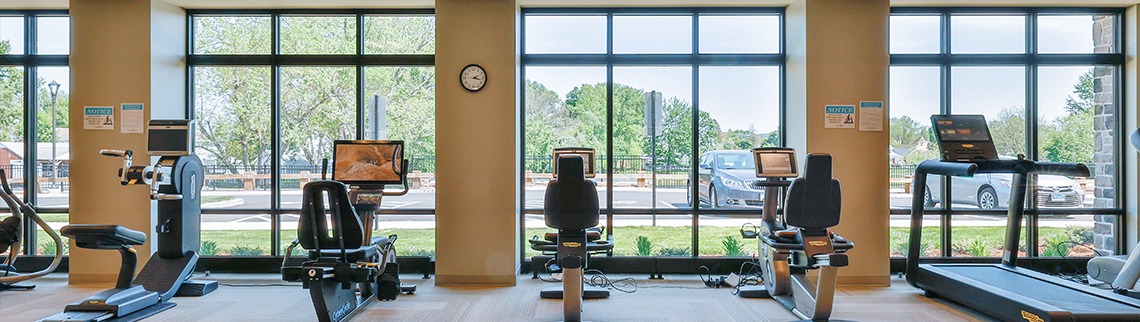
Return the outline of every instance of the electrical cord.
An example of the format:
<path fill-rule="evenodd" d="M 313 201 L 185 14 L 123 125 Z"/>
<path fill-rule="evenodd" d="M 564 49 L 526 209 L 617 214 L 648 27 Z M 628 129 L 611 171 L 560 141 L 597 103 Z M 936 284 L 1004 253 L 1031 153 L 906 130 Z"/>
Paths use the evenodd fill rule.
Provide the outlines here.
<path fill-rule="evenodd" d="M 635 293 L 638 287 L 635 278 L 629 277 L 611 280 L 603 273 L 599 270 L 595 269 L 588 269 L 583 271 L 583 276 L 589 275 L 589 277 L 585 279 L 585 283 L 590 286 L 611 289 L 625 293 Z"/>

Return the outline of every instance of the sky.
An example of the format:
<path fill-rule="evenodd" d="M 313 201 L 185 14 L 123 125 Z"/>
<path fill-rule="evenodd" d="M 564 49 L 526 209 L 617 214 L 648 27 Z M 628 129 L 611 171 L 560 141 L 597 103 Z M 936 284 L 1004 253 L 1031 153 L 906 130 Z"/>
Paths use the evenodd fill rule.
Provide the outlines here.
<path fill-rule="evenodd" d="M 760 133 L 774 130 L 778 127 L 779 71 L 774 67 L 702 67 L 699 71 L 699 107 L 717 120 L 723 130 L 755 127 Z M 1025 108 L 1025 72 L 1024 67 L 955 67 L 952 71 L 952 109 L 957 113 L 982 113 L 992 120 L 1002 108 Z M 604 53 L 606 49 L 606 21 L 604 16 L 526 16 L 526 53 L 566 54 L 571 53 Z M 775 16 L 700 16 L 699 49 L 701 53 L 770 53 L 779 51 L 778 20 Z M 614 16 L 614 53 L 691 53 L 692 22 L 689 17 L 630 17 Z M 953 16 L 951 21 L 953 37 L 951 47 L 954 53 L 1024 53 L 1025 16 Z M 891 72 L 889 107 L 893 116 L 907 115 L 923 123 L 939 110 L 939 76 L 937 67 L 893 67 Z M 1039 53 L 1092 53 L 1092 19 L 1086 16 L 1039 16 Z M 669 97 L 692 101 L 692 68 L 671 66 L 632 67 L 614 66 L 614 81 L 647 91 L 656 90 Z M 894 16 L 891 21 L 891 53 L 936 53 L 939 49 L 939 16 Z M 1048 121 L 1064 115 L 1063 106 L 1079 76 L 1092 66 L 1049 66 L 1039 68 L 1039 107 L 1042 116 Z M 530 66 L 526 71 L 526 78 L 542 83 L 562 96 L 580 84 L 605 82 L 605 66 L 565 67 Z"/>
<path fill-rule="evenodd" d="M 760 132 L 772 131 L 778 127 L 779 71 L 774 67 L 701 67 L 699 73 L 699 107 L 717 120 L 723 130 L 755 128 Z M 957 113 L 982 113 L 993 119 L 1002 108 L 1024 108 L 1024 67 L 955 67 L 952 71 L 952 109 Z M 606 49 L 606 16 L 526 16 L 526 38 L 528 53 L 604 53 Z M 701 53 L 773 53 L 779 50 L 779 19 L 774 16 L 701 16 L 698 49 Z M 692 51 L 692 18 L 685 16 L 614 16 L 614 53 L 688 53 Z M 952 50 L 956 53 L 1024 53 L 1024 16 L 953 16 L 952 21 Z M 892 116 L 906 115 L 923 122 L 938 111 L 938 69 L 934 67 L 893 67 L 890 72 L 890 107 Z M 658 90 L 665 96 L 692 102 L 692 69 L 687 66 L 616 66 L 614 72 L 614 81 L 647 91 Z M 1039 53 L 1088 53 L 1092 51 L 1092 31 L 1091 16 L 1039 16 Z M 891 18 L 891 53 L 932 53 L 938 51 L 938 16 L 895 16 Z M 1041 114 L 1047 121 L 1064 114 L 1063 106 L 1079 76 L 1092 66 L 1050 66 L 1039 68 L 1039 103 Z M 605 67 L 527 67 L 526 78 L 542 83 L 562 97 L 577 85 L 605 82 Z M 65 55 L 69 50 L 69 20 L 65 17 L 39 17 L 39 52 Z M 22 17 L 0 17 L 0 39 L 10 41 L 17 52 L 24 47 Z M 58 80 L 64 92 L 69 90 L 68 67 L 43 67 L 39 72 L 44 81 Z"/>
<path fill-rule="evenodd" d="M 68 54 L 70 50 L 70 21 L 68 17 L 39 17 L 37 22 L 38 52 L 42 54 Z M 23 36 L 24 32 L 23 17 L 0 17 L 0 40 L 8 40 L 12 46 L 13 52 L 18 53 L 24 50 L 25 44 Z M 69 69 L 65 67 L 40 67 L 38 76 L 48 83 L 55 80 L 62 85 L 60 91 L 69 93 Z"/>

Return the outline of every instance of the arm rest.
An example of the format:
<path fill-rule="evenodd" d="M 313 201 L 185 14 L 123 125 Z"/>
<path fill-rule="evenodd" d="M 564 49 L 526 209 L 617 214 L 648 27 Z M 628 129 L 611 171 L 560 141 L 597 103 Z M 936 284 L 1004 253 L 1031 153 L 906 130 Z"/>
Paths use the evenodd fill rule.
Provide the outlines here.
<path fill-rule="evenodd" d="M 145 243 L 147 237 L 144 233 L 116 225 L 88 224 L 73 224 L 61 228 L 60 233 L 76 241 L 77 246 L 83 248 L 106 249 L 116 249 L 126 245 L 141 245 Z"/>

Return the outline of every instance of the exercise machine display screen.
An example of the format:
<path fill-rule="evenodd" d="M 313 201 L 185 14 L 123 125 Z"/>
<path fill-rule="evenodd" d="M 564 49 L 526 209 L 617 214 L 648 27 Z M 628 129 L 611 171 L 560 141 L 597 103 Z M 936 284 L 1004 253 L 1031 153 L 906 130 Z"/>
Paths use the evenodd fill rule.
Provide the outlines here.
<path fill-rule="evenodd" d="M 997 160 L 998 156 L 984 116 L 980 115 L 932 115 L 931 119 L 943 160 L 951 161 Z"/>
<path fill-rule="evenodd" d="M 553 177 L 557 178 L 558 160 L 561 155 L 577 154 L 582 156 L 584 160 L 584 174 L 586 178 L 594 178 L 596 174 L 595 171 L 595 150 L 591 148 L 575 147 L 570 147 L 566 148 L 556 148 L 553 153 L 552 168 Z"/>
<path fill-rule="evenodd" d="M 151 120 L 148 125 L 148 155 L 157 156 L 182 156 L 190 154 L 190 136 L 192 121 L 188 120 Z"/>
<path fill-rule="evenodd" d="M 378 140 L 336 140 L 334 144 L 333 180 L 339 181 L 351 185 L 370 185 L 402 184 L 406 174 L 403 173 L 402 156 L 404 141 Z"/>
<path fill-rule="evenodd" d="M 791 148 L 755 148 L 753 151 L 756 167 L 756 176 L 761 178 L 768 177 L 794 177 L 798 176 L 795 154 L 795 150 Z"/>

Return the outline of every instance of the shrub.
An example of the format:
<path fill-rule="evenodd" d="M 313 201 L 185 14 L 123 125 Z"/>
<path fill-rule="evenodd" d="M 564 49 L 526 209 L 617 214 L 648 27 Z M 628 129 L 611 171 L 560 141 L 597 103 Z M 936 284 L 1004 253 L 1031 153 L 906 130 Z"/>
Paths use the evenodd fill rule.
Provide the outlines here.
<path fill-rule="evenodd" d="M 417 248 L 411 248 L 406 250 L 397 250 L 398 256 L 418 256 L 435 257 L 435 250 L 429 250 Z"/>
<path fill-rule="evenodd" d="M 218 246 L 216 242 L 212 241 L 202 241 L 199 253 L 204 256 L 213 256 L 218 254 Z"/>
<path fill-rule="evenodd" d="M 992 247 L 985 240 L 978 238 L 980 239 L 975 239 L 964 245 L 959 245 L 955 247 L 959 249 L 958 250 L 973 257 L 986 257 L 990 256 Z"/>
<path fill-rule="evenodd" d="M 682 248 L 664 247 L 659 250 L 658 253 L 659 256 L 667 257 L 668 256 L 690 256 L 691 254 L 690 248 L 686 247 Z"/>
<path fill-rule="evenodd" d="M 1039 254 L 1044 257 L 1059 257 L 1068 256 L 1073 242 L 1069 238 L 1069 236 L 1061 235 L 1056 235 L 1045 240 L 1044 250 Z"/>
<path fill-rule="evenodd" d="M 56 245 L 53 241 L 49 241 L 40 244 L 42 252 L 40 253 L 47 255 L 56 255 Z M 62 239 L 62 249 L 64 254 L 69 254 L 69 243 L 67 239 Z"/>
<path fill-rule="evenodd" d="M 652 256 L 652 244 L 648 237 L 644 236 L 637 236 L 635 244 L 636 248 L 636 256 Z"/>
<path fill-rule="evenodd" d="M 732 236 L 726 236 L 722 241 L 725 251 L 725 256 L 731 256 L 735 257 L 744 256 L 744 252 L 743 247 L 739 240 Z"/>
<path fill-rule="evenodd" d="M 264 254 L 264 249 L 260 247 L 238 246 L 234 246 L 229 250 L 230 255 L 237 256 L 260 256 Z"/>
<path fill-rule="evenodd" d="M 1071 240 L 1077 243 L 1082 244 L 1092 244 L 1094 240 L 1094 233 L 1092 227 L 1078 226 L 1069 226 L 1065 228 L 1066 232 L 1066 235 L 1070 236 Z"/>

